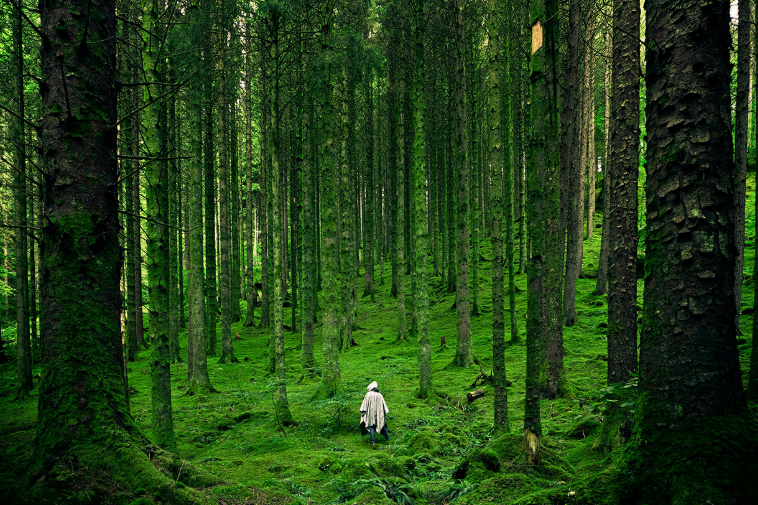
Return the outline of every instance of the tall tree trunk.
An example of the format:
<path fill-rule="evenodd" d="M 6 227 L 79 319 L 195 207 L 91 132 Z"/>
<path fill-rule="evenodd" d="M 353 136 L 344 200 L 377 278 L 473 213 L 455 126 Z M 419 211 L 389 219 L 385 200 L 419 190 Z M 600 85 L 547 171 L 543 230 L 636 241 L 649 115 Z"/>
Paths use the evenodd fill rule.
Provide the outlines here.
<path fill-rule="evenodd" d="M 27 246 L 27 238 L 29 231 L 27 224 L 26 159 L 25 136 L 25 106 L 23 77 L 24 73 L 23 56 L 23 25 L 20 4 L 16 4 L 12 22 L 13 38 L 14 79 L 13 98 L 16 106 L 13 137 L 14 163 L 15 217 L 15 260 L 16 294 L 17 355 L 16 370 L 17 379 L 16 390 L 16 399 L 27 398 L 33 388 L 31 345 L 29 331 L 29 314 Z"/>
<path fill-rule="evenodd" d="M 493 251 L 492 266 L 493 369 L 494 401 L 494 426 L 496 433 L 505 433 L 509 431 L 509 420 L 508 416 L 505 359 L 503 277 L 503 242 L 502 235 L 503 183 L 503 162 L 505 158 L 502 147 L 501 108 L 502 95 L 500 87 L 501 66 L 500 59 L 500 41 L 499 30 L 501 22 L 498 15 L 501 6 L 497 0 L 488 0 L 487 21 L 488 38 L 487 43 L 489 75 L 489 88 L 488 92 L 489 106 L 489 139 L 490 149 L 489 164 L 491 168 L 491 213 L 492 217 L 490 237 Z"/>
<path fill-rule="evenodd" d="M 188 372 L 189 386 L 186 394 L 191 395 L 216 391 L 211 386 L 207 368 L 206 345 L 206 323 L 205 286 L 203 243 L 203 199 L 205 174 L 203 160 L 203 84 L 200 77 L 196 75 L 191 81 L 190 104 L 190 117 L 191 153 L 189 179 L 189 232 L 190 236 L 189 301 L 189 317 Z M 197 28 L 198 37 L 202 37 L 201 13 L 198 4 L 192 4 L 189 10 L 189 23 Z M 199 49 L 196 54 L 199 63 L 201 60 L 202 54 Z"/>
<path fill-rule="evenodd" d="M 169 152 L 172 153 L 168 175 L 168 260 L 169 282 L 168 305 L 168 332 L 170 356 L 170 363 L 181 363 L 178 334 L 179 322 L 179 314 L 183 312 L 183 304 L 179 304 L 178 269 L 181 263 L 180 256 L 177 252 L 177 236 L 179 201 L 179 189 L 181 185 L 177 183 L 180 175 L 177 164 L 179 148 L 177 140 L 177 122 L 175 97 L 173 95 L 169 101 L 168 118 L 167 125 L 169 129 Z M 175 82 L 173 69 L 169 68 L 169 74 L 171 82 Z"/>
<path fill-rule="evenodd" d="M 580 127 L 582 115 L 580 81 L 580 54 L 581 4 L 579 0 L 569 0 L 569 7 L 565 75 L 565 91 L 562 102 L 561 120 L 562 124 L 561 133 L 562 148 L 560 160 L 567 184 L 565 188 L 567 205 L 566 220 L 566 270 L 563 302 L 564 324 L 570 327 L 575 323 L 576 317 L 575 299 L 576 295 L 576 283 L 581 263 L 578 259 L 582 237 L 582 215 L 583 203 L 580 199 L 580 171 L 584 169 L 580 164 Z"/>
<path fill-rule="evenodd" d="M 583 147 L 586 151 L 586 165 L 581 169 L 586 170 L 586 192 L 587 202 L 586 239 L 592 238 L 594 230 L 594 216 L 595 210 L 597 162 L 595 148 L 595 53 L 595 22 L 597 14 L 592 3 L 588 7 L 585 22 L 584 58 L 584 86 L 583 90 L 584 130 L 585 143 Z"/>
<path fill-rule="evenodd" d="M 283 218 L 281 202 L 285 186 L 283 175 L 284 171 L 280 165 L 280 105 L 279 101 L 280 87 L 280 61 L 279 44 L 281 13 L 276 9 L 270 15 L 270 32 L 272 36 L 269 51 L 271 64 L 270 82 L 271 86 L 269 118 L 271 130 L 271 176 L 272 188 L 270 192 L 273 210 L 272 219 L 273 243 L 274 315 L 274 333 L 276 353 L 276 378 L 278 383 L 274 400 L 277 418 L 285 426 L 292 425 L 294 421 L 288 407 L 283 326 L 283 303 L 284 297 L 283 272 L 284 256 L 287 245 L 286 236 L 281 225 Z"/>
<path fill-rule="evenodd" d="M 469 283 L 469 230 L 468 219 L 469 207 L 468 203 L 469 177 L 467 154 L 467 133 L 466 129 L 467 113 L 465 100 L 466 86 L 463 57 L 465 40 L 463 30 L 463 0 L 455 0 L 454 26 L 456 53 L 455 94 L 457 117 L 455 151 L 455 168 L 457 175 L 456 228 L 456 256 L 457 266 L 456 291 L 456 321 L 457 335 L 456 354 L 454 360 L 455 365 L 468 368 L 474 360 L 471 337 Z"/>
<path fill-rule="evenodd" d="M 623 473 L 632 477 L 628 485 L 638 502 L 688 503 L 749 503 L 758 491 L 755 480 L 742 477 L 758 471 L 758 453 L 746 447 L 758 436 L 758 427 L 748 412 L 741 383 L 736 340 L 734 278 L 736 248 L 734 230 L 735 173 L 730 126 L 730 47 L 729 4 L 723 3 L 706 4 L 696 1 L 651 0 L 646 3 L 646 44 L 656 49 L 647 53 L 647 152 L 646 179 L 647 209 L 646 267 L 639 367 L 639 392 L 632 443 L 628 448 Z M 703 467 L 719 466 L 718 473 L 702 473 Z M 702 433 L 708 433 L 709 444 L 702 444 Z"/>
<path fill-rule="evenodd" d="M 399 105 L 399 117 L 397 133 L 397 195 L 396 208 L 397 220 L 395 224 L 396 232 L 395 231 L 397 248 L 396 252 L 397 276 L 397 316 L 398 320 L 397 331 L 397 341 L 407 340 L 406 318 L 405 269 L 406 260 L 405 251 L 405 243 L 406 239 L 404 223 L 406 209 L 404 196 L 405 192 L 405 158 L 406 152 L 405 145 L 405 106 Z M 398 84 L 398 94 L 401 98 L 405 92 L 405 83 L 403 77 Z"/>
<path fill-rule="evenodd" d="M 311 376 L 315 373 L 314 344 L 315 303 L 317 299 L 316 286 L 316 273 L 315 248 L 316 236 L 314 222 L 317 217 L 315 213 L 314 176 L 315 162 L 312 152 L 312 137 L 311 122 L 314 117 L 313 105 L 308 98 L 308 104 L 304 106 L 303 123 L 304 128 L 303 143 L 303 188 L 302 192 L 303 210 L 303 279 L 302 296 L 303 300 L 302 309 L 302 345 L 301 362 L 303 374 Z"/>
<path fill-rule="evenodd" d="M 332 69 L 334 64 L 330 36 L 330 11 L 322 6 L 321 47 L 327 63 L 323 72 L 323 88 L 321 98 L 322 139 L 321 174 L 321 213 L 323 240 L 323 302 L 324 306 L 322 332 L 323 352 L 322 380 L 317 396 L 330 397 L 335 395 L 340 377 L 339 356 L 339 328 L 338 323 L 339 301 L 338 239 L 336 225 L 337 218 L 335 206 L 336 202 L 336 189 L 338 178 L 336 163 L 336 148 L 334 144 L 334 123 Z"/>
<path fill-rule="evenodd" d="M 218 29 L 221 30 L 217 66 L 217 70 L 220 80 L 218 90 L 218 127 L 219 162 L 218 179 L 219 213 L 219 235 L 218 239 L 220 260 L 219 285 L 219 296 L 221 308 L 222 352 L 218 363 L 232 363 L 237 361 L 234 356 L 232 343 L 231 326 L 233 317 L 232 300 L 237 298 L 232 293 L 232 275 L 236 276 L 237 272 L 233 269 L 232 252 L 232 237 L 230 193 L 236 190 L 236 186 L 230 177 L 230 159 L 228 145 L 228 133 L 229 105 L 227 101 L 227 84 L 225 71 L 227 63 L 226 52 L 227 40 L 224 8 L 225 0 L 219 0 L 219 16 Z"/>
<path fill-rule="evenodd" d="M 750 34 L 752 21 L 751 2 L 747 0 L 738 5 L 738 15 L 739 19 L 737 49 L 737 79 L 734 140 L 734 156 L 736 168 L 735 177 L 734 217 L 735 233 L 735 243 L 737 250 L 735 265 L 734 292 L 735 296 L 735 333 L 741 336 L 740 323 L 744 262 L 746 182 L 747 172 L 749 106 L 751 42 Z"/>
<path fill-rule="evenodd" d="M 352 334 L 355 311 L 353 301 L 354 292 L 353 241 L 354 230 L 352 224 L 353 215 L 351 206 L 352 198 L 352 187 L 355 182 L 351 176 L 350 151 L 350 124 L 349 117 L 353 114 L 349 111 L 354 104 L 352 88 L 352 80 L 348 75 L 348 71 L 343 69 L 342 74 L 340 94 L 341 103 L 340 108 L 341 113 L 340 120 L 341 124 L 339 168 L 340 178 L 340 212 L 341 218 L 339 248 L 340 246 L 340 260 L 342 295 L 341 338 L 341 348 L 344 352 L 354 343 Z"/>
<path fill-rule="evenodd" d="M 176 442 L 173 428 L 170 379 L 170 356 L 168 326 L 169 277 L 168 242 L 168 167 L 165 159 L 166 123 L 165 116 L 167 109 L 165 102 L 159 98 L 162 94 L 163 66 L 161 56 L 163 27 L 157 25 L 156 20 L 162 13 L 162 6 L 153 0 L 144 0 L 142 6 L 142 69 L 148 84 L 144 88 L 144 118 L 145 124 L 144 143 L 148 156 L 155 159 L 148 161 L 145 168 L 147 216 L 146 223 L 148 285 L 151 345 L 151 371 L 152 431 L 154 444 L 165 449 L 175 450 Z"/>
<path fill-rule="evenodd" d="M 262 72 L 261 78 L 262 82 L 261 131 L 260 141 L 261 161 L 259 215 L 261 239 L 261 307 L 261 328 L 267 328 L 271 327 L 270 318 L 270 301 L 269 262 L 270 247 L 269 234 L 269 221 L 268 188 L 270 181 L 269 155 L 268 126 L 268 105 L 266 77 Z"/>
<path fill-rule="evenodd" d="M 610 150 L 613 154 L 607 169 L 610 180 L 608 198 L 611 211 L 608 217 L 609 241 L 608 274 L 608 383 L 627 382 L 636 371 L 637 357 L 637 283 L 636 272 L 637 250 L 637 196 L 639 153 L 639 75 L 640 61 L 639 40 L 631 34 L 638 34 L 640 30 L 640 4 L 633 0 L 617 0 L 614 5 L 613 76 L 613 92 L 610 115 L 614 119 L 610 134 Z"/>
<path fill-rule="evenodd" d="M 217 336 L 218 299 L 217 280 L 217 266 L 216 197 L 216 174 L 215 166 L 216 158 L 215 139 L 213 124 L 213 85 L 212 76 L 206 76 L 204 87 L 205 115 L 205 149 L 204 158 L 205 180 L 204 184 L 205 198 L 205 213 L 204 217 L 205 233 L 205 261 L 206 329 L 206 352 L 208 356 L 216 356 Z M 206 31 L 205 56 L 209 63 L 213 61 L 212 50 L 213 45 L 207 40 L 212 27 L 208 27 Z"/>
<path fill-rule="evenodd" d="M 610 10 L 612 6 L 606 5 L 604 15 L 609 21 L 606 25 L 604 38 L 605 46 L 605 71 L 604 94 L 605 99 L 604 114 L 604 150 L 602 167 L 603 179 L 603 219 L 600 256 L 598 263 L 598 274 L 595 293 L 599 295 L 605 294 L 607 290 L 607 281 L 609 246 L 610 206 L 610 176 L 608 168 L 610 161 L 610 124 L 611 120 L 610 111 L 611 83 L 612 53 L 612 19 Z"/>
<path fill-rule="evenodd" d="M 546 151 L 544 196 L 545 202 L 544 226 L 545 236 L 545 264 L 546 332 L 544 340 L 544 364 L 542 368 L 544 395 L 550 399 L 567 393 L 568 385 L 563 364 L 563 336 L 561 291 L 563 286 L 563 256 L 560 223 L 560 191 L 559 158 L 558 79 L 558 9 L 557 0 L 546 0 L 545 7 L 547 16 L 544 29 L 545 57 L 544 77 L 546 81 L 547 95 L 545 133 L 545 147 Z"/>
<path fill-rule="evenodd" d="M 252 98 L 253 70 L 251 54 L 252 49 L 250 25 L 251 19 L 245 18 L 245 55 L 244 59 L 245 81 L 245 98 L 244 102 L 245 118 L 245 179 L 246 185 L 245 189 L 246 215 L 246 258 L 247 262 L 245 271 L 246 283 L 246 315 L 243 326 L 250 327 L 254 326 L 254 316 L 257 291 L 255 284 L 254 272 L 255 268 L 255 226 L 254 217 L 255 209 L 252 183 L 253 179 L 252 160 Z"/>
<path fill-rule="evenodd" d="M 471 316 L 479 316 L 479 261 L 480 249 L 479 236 L 482 214 L 480 210 L 481 201 L 479 192 L 480 186 L 479 145 L 478 118 L 479 114 L 477 101 L 478 89 L 478 72 L 473 41 L 466 41 L 469 48 L 470 61 L 466 72 L 468 79 L 467 91 L 470 98 L 467 108 L 471 111 L 470 118 L 470 128 L 468 140 L 469 153 L 471 153 L 470 164 L 472 171 L 470 175 L 470 187 L 469 191 L 470 199 L 470 215 L 471 245 L 470 258 L 471 274 L 470 278 L 471 284 Z"/>
<path fill-rule="evenodd" d="M 367 104 L 366 129 L 365 139 L 366 151 L 366 201 L 363 214 L 364 232 L 364 291 L 363 296 L 370 296 L 371 302 L 375 302 L 373 273 L 374 267 L 374 252 L 375 248 L 374 227 L 375 192 L 374 181 L 374 122 L 373 73 L 372 69 L 368 69 L 365 78 L 365 93 Z"/>
<path fill-rule="evenodd" d="M 428 225 L 427 186 L 425 164 L 426 160 L 425 105 L 424 87 L 425 83 L 425 27 L 427 15 L 425 0 L 414 0 L 414 59 L 413 90 L 414 164 L 413 168 L 414 196 L 413 215 L 414 227 L 416 264 L 413 274 L 416 279 L 415 306 L 417 312 L 419 381 L 419 398 L 427 398 L 433 389 L 429 327 L 428 273 L 427 263 L 429 230 Z"/>

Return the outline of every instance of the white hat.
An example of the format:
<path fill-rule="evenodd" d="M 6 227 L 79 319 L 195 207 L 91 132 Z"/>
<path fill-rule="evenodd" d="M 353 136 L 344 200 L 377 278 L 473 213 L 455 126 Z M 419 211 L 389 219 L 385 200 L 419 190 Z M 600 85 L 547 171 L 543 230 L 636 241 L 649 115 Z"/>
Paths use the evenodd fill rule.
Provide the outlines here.
<path fill-rule="evenodd" d="M 368 391 L 370 391 L 375 388 L 378 389 L 378 385 L 376 381 L 375 381 L 368 385 L 367 390 Z"/>

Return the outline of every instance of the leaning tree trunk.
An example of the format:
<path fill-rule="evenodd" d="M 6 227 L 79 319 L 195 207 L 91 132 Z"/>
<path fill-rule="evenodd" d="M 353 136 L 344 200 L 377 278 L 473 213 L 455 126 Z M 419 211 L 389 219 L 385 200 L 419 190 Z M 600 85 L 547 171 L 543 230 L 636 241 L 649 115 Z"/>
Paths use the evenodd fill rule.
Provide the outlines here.
<path fill-rule="evenodd" d="M 635 427 L 620 476 L 629 476 L 626 489 L 637 503 L 749 503 L 758 495 L 758 481 L 743 478 L 758 471 L 758 453 L 751 448 L 758 435 L 758 427 L 748 412 L 742 388 L 735 331 L 735 297 L 733 289 L 736 250 L 733 211 L 735 186 L 730 121 L 730 47 L 729 4 L 698 1 L 648 0 L 646 6 L 646 45 L 656 49 L 647 52 L 647 163 L 646 167 L 647 223 L 645 289 L 639 364 L 639 395 L 635 407 Z M 718 468 L 718 472 L 703 472 L 702 468 Z"/>

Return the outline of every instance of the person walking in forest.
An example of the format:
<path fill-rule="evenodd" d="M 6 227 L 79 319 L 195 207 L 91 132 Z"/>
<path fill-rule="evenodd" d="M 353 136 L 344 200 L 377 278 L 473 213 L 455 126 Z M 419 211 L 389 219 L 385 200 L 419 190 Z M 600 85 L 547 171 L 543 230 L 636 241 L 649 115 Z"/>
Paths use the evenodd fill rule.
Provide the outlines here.
<path fill-rule="evenodd" d="M 377 430 L 384 435 L 387 441 L 389 441 L 389 436 L 385 416 L 389 412 L 383 396 L 378 390 L 378 383 L 375 381 L 368 385 L 366 394 L 360 408 L 361 416 L 361 421 L 360 426 L 362 434 L 370 433 L 370 442 L 372 446 L 375 444 L 375 434 Z"/>

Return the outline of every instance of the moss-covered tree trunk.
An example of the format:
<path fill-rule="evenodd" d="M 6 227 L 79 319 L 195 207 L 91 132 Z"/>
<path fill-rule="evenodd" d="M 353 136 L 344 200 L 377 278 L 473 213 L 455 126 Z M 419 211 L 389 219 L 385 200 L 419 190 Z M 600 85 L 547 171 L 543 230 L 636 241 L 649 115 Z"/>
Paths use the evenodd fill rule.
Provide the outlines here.
<path fill-rule="evenodd" d="M 413 83 L 413 125 L 414 129 L 413 190 L 413 215 L 415 242 L 415 267 L 413 274 L 416 279 L 415 306 L 417 313 L 418 362 L 419 368 L 419 398 L 427 398 L 433 387 L 429 330 L 428 267 L 428 220 L 426 166 L 425 97 L 424 91 L 425 79 L 425 30 L 427 11 L 425 0 L 414 0 L 413 48 L 414 60 Z"/>
<path fill-rule="evenodd" d="M 340 154 L 339 158 L 340 190 L 339 206 L 340 214 L 340 235 L 339 246 L 340 254 L 339 258 L 342 295 L 342 310 L 340 326 L 341 348 L 345 352 L 353 343 L 353 325 L 355 316 L 354 293 L 354 278 L 355 274 L 353 249 L 354 245 L 354 233 L 352 205 L 353 200 L 352 189 L 356 182 L 351 175 L 351 124 L 349 119 L 353 115 L 351 111 L 354 105 L 353 79 L 348 69 L 343 68 L 342 77 L 340 83 Z"/>
<path fill-rule="evenodd" d="M 730 33 L 729 4 L 694 1 L 649 0 L 646 4 L 646 45 L 655 49 L 647 52 L 646 80 L 647 178 L 646 267 L 639 365 L 639 395 L 635 408 L 635 426 L 620 478 L 629 476 L 627 501 L 635 503 L 746 503 L 758 496 L 758 480 L 743 478 L 758 471 L 758 455 L 752 446 L 758 435 L 758 426 L 749 414 L 742 389 L 735 332 L 734 272 L 736 252 L 733 211 L 735 184 L 730 121 Z"/>
<path fill-rule="evenodd" d="M 363 296 L 370 296 L 371 301 L 375 302 L 374 287 L 374 262 L 375 242 L 374 227 L 375 195 L 376 190 L 374 180 L 374 106 L 373 69 L 368 69 L 365 78 L 365 98 L 367 103 L 365 145 L 366 186 L 363 219 L 364 239 L 363 243 L 364 259 L 364 291 Z"/>
<path fill-rule="evenodd" d="M 467 37 L 468 55 L 469 59 L 466 71 L 468 81 L 467 86 L 467 108 L 471 111 L 469 124 L 468 143 L 470 155 L 470 168 L 471 166 L 469 197 L 470 221 L 470 238 L 471 242 L 470 259 L 471 273 L 470 277 L 471 295 L 471 316 L 480 316 L 479 305 L 479 282 L 480 230 L 482 215 L 480 208 L 481 203 L 480 194 L 479 137 L 478 127 L 479 117 L 478 98 L 479 76 L 476 53 L 470 32 Z"/>
<path fill-rule="evenodd" d="M 218 180 L 219 212 L 219 234 L 218 238 L 220 259 L 219 286 L 219 297 L 221 308 L 221 329 L 222 351 L 219 363 L 232 363 L 237 361 L 234 355 L 232 342 L 231 327 L 234 314 L 231 302 L 237 298 L 233 294 L 233 287 L 232 276 L 236 277 L 238 273 L 234 267 L 232 243 L 232 223 L 230 195 L 232 191 L 236 192 L 236 182 L 231 179 L 230 169 L 229 134 L 227 130 L 231 130 L 229 123 L 229 105 L 227 101 L 227 94 L 226 67 L 228 63 L 226 53 L 227 40 L 225 8 L 225 0 L 219 0 L 219 19 L 218 28 L 221 32 L 216 66 L 220 79 L 218 90 L 218 131 L 219 159 Z M 237 138 L 232 138 L 235 144 Z"/>
<path fill-rule="evenodd" d="M 396 210 L 397 220 L 395 224 L 396 248 L 397 282 L 396 294 L 397 298 L 397 341 L 407 340 L 406 313 L 405 274 L 405 243 L 406 239 L 404 223 L 406 209 L 404 196 L 405 190 L 405 156 L 406 152 L 405 145 L 405 125 L 406 119 L 404 106 L 400 105 L 398 109 L 397 148 L 397 191 Z M 404 79 L 400 79 L 398 86 L 398 96 L 402 97 L 405 92 L 405 84 Z"/>
<path fill-rule="evenodd" d="M 253 179 L 252 146 L 252 97 L 253 71 L 251 54 L 252 48 L 250 25 L 250 18 L 245 19 L 245 54 L 244 58 L 245 92 L 244 108 L 245 114 L 245 171 L 246 233 L 245 238 L 247 262 L 245 272 L 247 303 L 245 320 L 242 326 L 249 327 L 254 326 L 254 318 L 257 290 L 255 286 L 255 279 L 254 275 L 255 267 L 255 225 L 254 216 L 255 210 L 253 188 L 252 183 Z"/>
<path fill-rule="evenodd" d="M 322 378 L 317 396 L 332 397 L 336 392 L 340 377 L 339 356 L 339 328 L 338 324 L 339 300 L 338 239 L 336 225 L 336 188 L 337 184 L 336 149 L 334 142 L 334 120 L 332 71 L 334 55 L 332 48 L 330 18 L 331 14 L 327 8 L 323 7 L 321 12 L 322 22 L 320 35 L 322 51 L 325 59 L 325 67 L 322 74 L 323 84 L 320 107 L 322 148 L 321 163 L 321 225 L 323 241 L 323 260 L 322 277 L 324 310 L 323 314 L 322 337 L 323 355 Z"/>
<path fill-rule="evenodd" d="M 546 330 L 544 346 L 544 364 L 542 368 L 542 377 L 543 394 L 550 398 L 568 393 L 568 387 L 563 360 L 562 290 L 563 286 L 563 242 L 560 238 L 560 176 L 558 155 L 559 147 L 558 88 L 558 36 L 559 28 L 557 0 L 547 0 L 545 6 L 547 16 L 544 28 L 545 60 L 544 74 L 547 90 L 545 116 L 545 141 L 546 145 L 544 202 L 545 208 L 544 221 L 545 231 L 545 266 Z"/>
<path fill-rule="evenodd" d="M 172 418 L 170 376 L 170 360 L 168 326 L 168 296 L 169 292 L 168 249 L 168 167 L 163 153 L 166 139 L 165 102 L 160 99 L 163 65 L 160 56 L 164 29 L 156 23 L 156 18 L 162 14 L 162 6 L 153 0 L 144 0 L 142 6 L 142 69 L 148 84 L 143 89 L 145 131 L 144 144 L 148 156 L 153 159 L 147 162 L 145 168 L 147 217 L 146 221 L 148 286 L 151 346 L 151 370 L 152 430 L 154 442 L 160 447 L 173 450 L 176 446 Z"/>
<path fill-rule="evenodd" d="M 179 150 L 175 95 L 169 99 L 167 124 L 169 140 L 168 144 L 171 155 L 168 170 L 168 227 L 167 231 L 168 237 L 168 257 L 167 257 L 169 281 L 168 304 L 168 332 L 170 359 L 171 364 L 181 362 L 178 334 L 180 320 L 179 316 L 183 311 L 183 304 L 179 304 L 179 276 L 178 271 L 181 261 L 177 249 L 178 228 L 180 204 L 180 186 L 178 182 L 180 175 L 177 159 Z M 173 69 L 169 67 L 169 79 L 174 83 L 174 74 Z"/>
<path fill-rule="evenodd" d="M 114 485 L 127 490 L 142 487 L 150 497 L 159 494 L 166 503 L 196 503 L 204 501 L 203 497 L 175 486 L 175 482 L 160 473 L 144 452 L 148 445 L 136 426 L 127 408 L 119 316 L 121 300 L 119 292 L 121 253 L 118 238 L 118 174 L 116 158 L 116 19 L 114 2 L 95 0 L 88 2 L 72 0 L 66 2 L 44 1 L 41 6 L 41 74 L 46 84 L 42 89 L 42 166 L 50 168 L 46 173 L 42 263 L 45 280 L 42 293 L 43 367 L 40 389 L 35 453 L 25 482 L 33 487 L 24 498 L 29 503 L 52 503 L 73 489 L 81 490 L 92 502 L 105 502 L 111 498 Z M 73 16 L 70 12 L 88 12 L 90 16 Z M 65 484 L 59 477 L 66 474 Z"/>
<path fill-rule="evenodd" d="M 261 161 L 259 213 L 261 253 L 261 320 L 260 325 L 262 329 L 271 327 L 270 318 L 270 293 L 269 260 L 270 247 L 268 191 L 269 181 L 269 155 L 268 150 L 269 146 L 268 109 L 268 88 L 266 72 L 261 70 L 261 128 L 260 143 Z"/>
<path fill-rule="evenodd" d="M 303 256 L 302 267 L 303 271 L 302 304 L 302 343 L 301 362 L 303 374 L 312 375 L 315 367 L 314 350 L 314 332 L 316 303 L 317 299 L 316 284 L 316 269 L 315 252 L 317 236 L 314 222 L 317 217 L 315 212 L 314 177 L 315 163 L 312 152 L 312 138 L 314 134 L 311 128 L 311 122 L 314 118 L 314 108 L 309 96 L 303 112 L 303 183 L 302 191 L 303 213 Z"/>
<path fill-rule="evenodd" d="M 502 227 L 503 191 L 503 159 L 501 117 L 501 99 L 500 79 L 502 66 L 500 59 L 500 3 L 496 0 L 488 0 L 487 27 L 488 32 L 487 49 L 489 76 L 488 84 L 489 124 L 489 141 L 490 149 L 489 164 L 491 168 L 491 229 L 490 236 L 493 252 L 492 265 L 493 370 L 494 402 L 494 425 L 496 433 L 503 433 L 509 431 L 505 360 L 503 274 L 503 250 Z"/>
<path fill-rule="evenodd" d="M 455 0 L 453 17 L 453 29 L 455 36 L 455 89 L 456 125 L 455 158 L 454 164 L 457 178 L 456 219 L 456 258 L 457 266 L 456 289 L 456 323 L 457 333 L 456 354 L 454 360 L 454 365 L 468 368 L 474 362 L 471 335 L 471 323 L 469 275 L 469 194 L 469 169 L 467 155 L 467 113 L 465 100 L 466 86 L 464 71 L 464 59 L 465 44 L 463 20 L 463 0 Z"/>
<path fill-rule="evenodd" d="M 203 241 L 203 185 L 205 177 L 203 159 L 203 84 L 200 76 L 196 75 L 190 82 L 189 102 L 191 151 L 189 179 L 189 228 L 190 240 L 189 297 L 189 313 L 190 319 L 188 353 L 188 374 L 189 384 L 187 395 L 213 391 L 208 375 L 206 351 L 206 331 L 205 280 Z M 189 23 L 195 27 L 198 39 L 203 34 L 200 7 L 195 2 L 189 10 Z M 202 63 L 202 52 L 198 49 L 196 53 L 198 64 Z M 194 47 L 200 47 L 199 43 Z"/>

